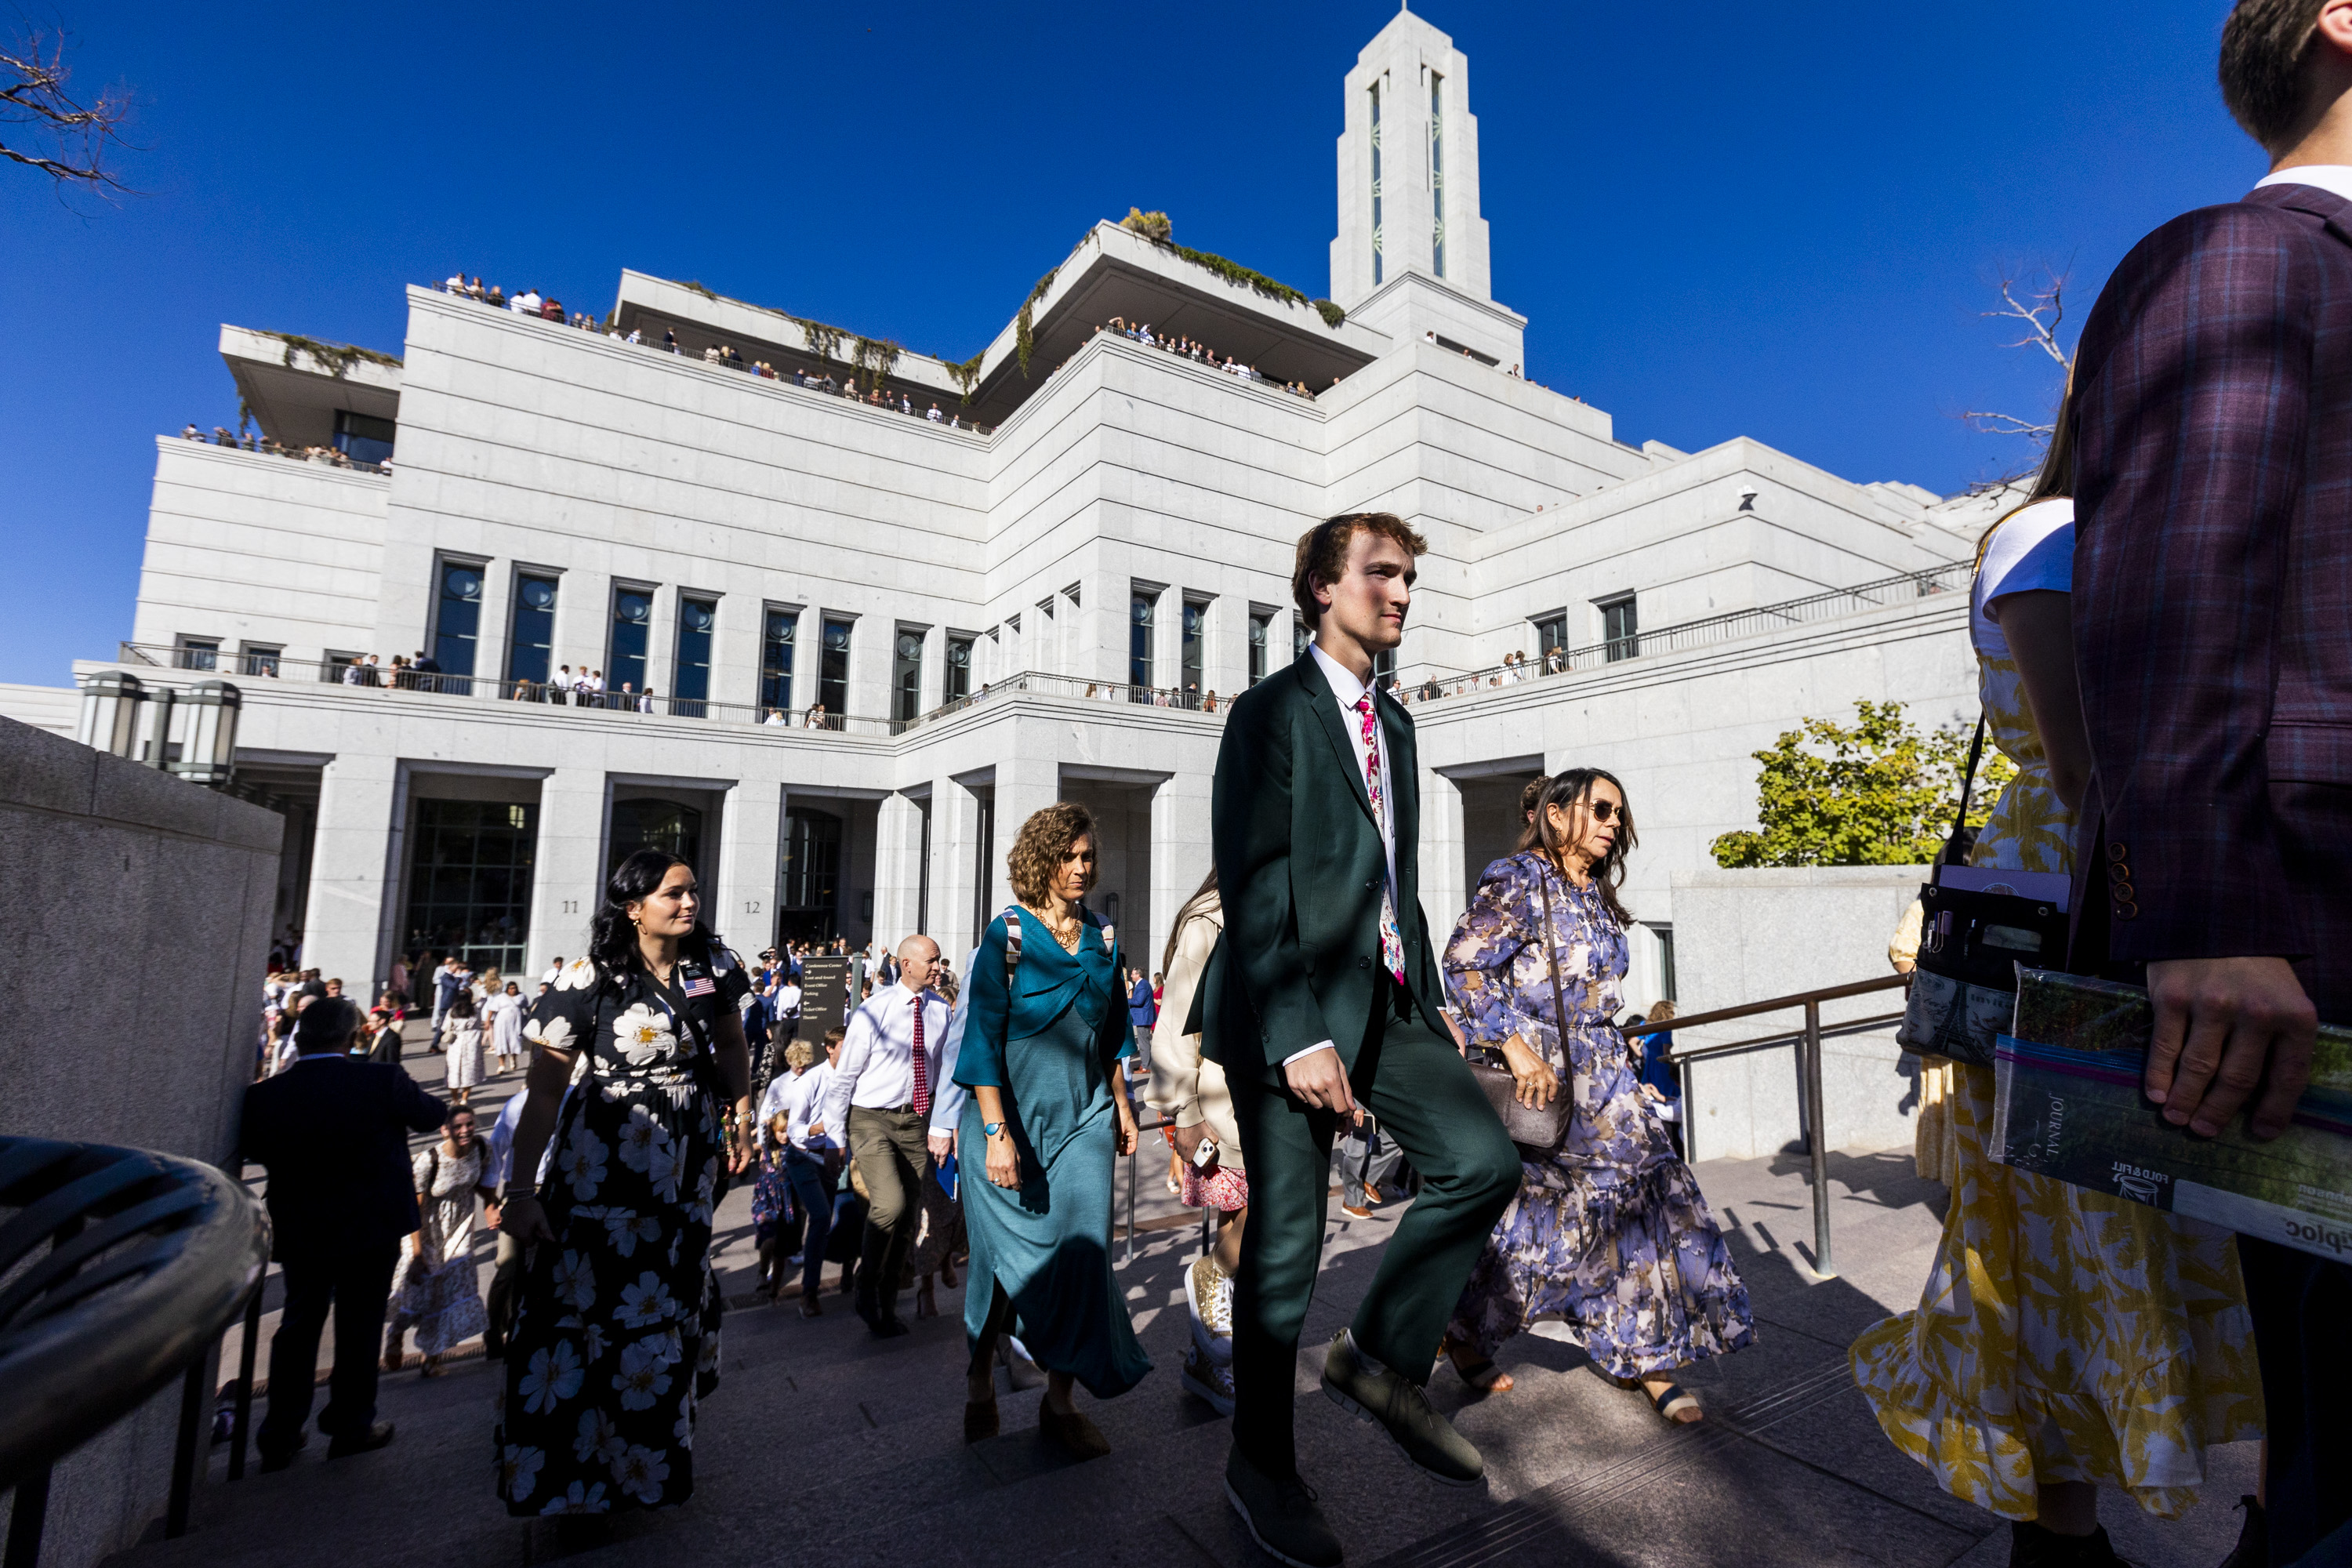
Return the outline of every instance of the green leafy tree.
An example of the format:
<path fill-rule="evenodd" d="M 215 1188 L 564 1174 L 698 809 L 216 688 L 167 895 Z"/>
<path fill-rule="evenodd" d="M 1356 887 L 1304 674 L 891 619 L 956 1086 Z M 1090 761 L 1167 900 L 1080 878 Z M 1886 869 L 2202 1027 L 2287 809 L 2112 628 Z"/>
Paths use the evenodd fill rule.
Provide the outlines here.
<path fill-rule="evenodd" d="M 1909 721 L 1901 703 L 1858 700 L 1851 727 L 1825 719 L 1807 719 L 1800 731 L 1783 731 L 1770 748 L 1752 753 L 1759 763 L 1758 815 L 1762 830 L 1722 834 L 1710 847 L 1717 864 L 1726 868 L 1923 864 L 1932 859 L 1948 833 L 1967 761 L 1971 729 L 1955 725 L 1927 731 Z M 1980 826 L 2015 768 L 1988 743 L 1979 767 L 1968 820 Z"/>

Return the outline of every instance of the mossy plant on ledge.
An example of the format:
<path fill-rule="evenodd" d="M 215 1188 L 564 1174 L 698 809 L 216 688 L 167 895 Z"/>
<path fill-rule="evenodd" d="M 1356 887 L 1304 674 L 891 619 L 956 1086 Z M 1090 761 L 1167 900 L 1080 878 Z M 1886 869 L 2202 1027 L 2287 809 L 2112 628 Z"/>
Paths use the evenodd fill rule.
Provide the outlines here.
<path fill-rule="evenodd" d="M 869 391 L 879 388 L 895 365 L 903 350 L 901 344 L 890 340 L 873 340 L 861 337 L 856 340 L 854 351 L 854 361 Z"/>
<path fill-rule="evenodd" d="M 1311 302 L 1328 328 L 1337 329 L 1346 321 L 1346 310 L 1329 299 L 1318 299 Z"/>
<path fill-rule="evenodd" d="M 948 375 L 961 388 L 961 405 L 969 407 L 980 376 L 986 350 L 961 363 L 940 362 Z"/>
<path fill-rule="evenodd" d="M 1190 248 L 1172 242 L 1172 222 L 1164 211 L 1146 212 L 1131 205 L 1128 216 L 1118 226 L 1215 274 L 1231 284 L 1247 287 L 1263 296 L 1288 304 L 1313 304 L 1329 326 L 1338 327 L 1345 313 L 1335 304 L 1326 300 L 1310 301 L 1304 292 L 1221 256 Z"/>
<path fill-rule="evenodd" d="M 1023 374 L 1026 379 L 1034 346 L 1033 322 L 1034 307 L 1046 293 L 1055 279 L 1058 270 L 1057 267 L 1049 270 L 1038 279 L 1021 307 L 1016 319 L 1016 350 L 1018 362 Z"/>
<path fill-rule="evenodd" d="M 702 295 L 707 299 L 716 301 L 720 298 L 716 292 L 697 279 L 683 280 L 679 285 Z"/>
<path fill-rule="evenodd" d="M 294 368 L 294 355 L 299 352 L 329 367 L 336 379 L 344 379 L 352 364 L 362 361 L 396 369 L 402 368 L 404 362 L 400 356 L 351 345 L 330 343 L 299 334 L 273 332 L 267 334 L 278 338 L 285 346 L 280 361 L 287 368 Z"/>

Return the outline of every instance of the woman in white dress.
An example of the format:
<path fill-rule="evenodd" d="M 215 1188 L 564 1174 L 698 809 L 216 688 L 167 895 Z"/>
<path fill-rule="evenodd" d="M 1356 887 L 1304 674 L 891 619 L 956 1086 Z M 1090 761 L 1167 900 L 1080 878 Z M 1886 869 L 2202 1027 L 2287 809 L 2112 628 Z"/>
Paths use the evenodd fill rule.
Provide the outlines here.
<path fill-rule="evenodd" d="M 526 1054 L 521 1035 L 524 1004 L 518 983 L 509 981 L 488 997 L 484 1009 L 489 1030 L 489 1050 L 496 1061 L 496 1071 L 502 1073 L 521 1066 Z"/>
<path fill-rule="evenodd" d="M 443 1025 L 441 1042 L 445 1051 L 446 1083 L 457 1106 L 467 1105 L 471 1089 L 481 1081 L 485 1071 L 481 1018 L 470 990 L 460 988 L 453 997 Z"/>
<path fill-rule="evenodd" d="M 472 1251 L 476 1196 L 489 1205 L 488 1221 L 495 1227 L 498 1218 L 494 1191 L 485 1183 L 485 1147 L 478 1139 L 472 1111 L 461 1108 L 453 1111 L 443 1139 L 416 1153 L 412 1168 L 422 1219 L 420 1229 L 409 1237 L 393 1282 L 392 1312 L 384 1350 L 385 1370 L 398 1371 L 404 1363 L 403 1341 L 414 1328 L 425 1377 L 439 1375 L 443 1353 L 487 1330 L 487 1319 Z"/>

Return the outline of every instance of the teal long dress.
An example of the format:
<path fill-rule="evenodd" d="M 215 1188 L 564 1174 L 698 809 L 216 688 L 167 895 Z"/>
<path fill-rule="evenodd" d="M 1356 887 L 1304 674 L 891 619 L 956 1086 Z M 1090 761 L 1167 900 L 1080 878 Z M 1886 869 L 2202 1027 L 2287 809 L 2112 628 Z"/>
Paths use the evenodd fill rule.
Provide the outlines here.
<path fill-rule="evenodd" d="M 979 1097 L 968 1097 L 960 1123 L 965 1177 L 961 1184 L 971 1250 L 964 1310 L 968 1338 L 976 1349 L 1000 1284 L 1015 1309 L 1015 1332 L 1039 1366 L 1070 1374 L 1097 1398 L 1117 1396 L 1138 1384 L 1152 1364 L 1136 1339 L 1122 1294 L 1114 1280 L 1110 1247 L 1118 1120 L 1113 1100 L 1115 1063 L 1135 1050 L 1116 981 L 1118 961 L 1090 912 L 1085 915 L 1077 953 L 1066 952 L 1046 927 L 1024 911 L 1010 911 L 989 924 L 969 978 L 970 1014 L 954 1079 L 968 1088 L 992 1086 L 1000 1089 L 1020 1160 L 1021 1188 L 1003 1189 L 987 1180 Z M 1018 973 L 1007 987 L 1005 921 L 1019 918 L 1024 933 Z"/>

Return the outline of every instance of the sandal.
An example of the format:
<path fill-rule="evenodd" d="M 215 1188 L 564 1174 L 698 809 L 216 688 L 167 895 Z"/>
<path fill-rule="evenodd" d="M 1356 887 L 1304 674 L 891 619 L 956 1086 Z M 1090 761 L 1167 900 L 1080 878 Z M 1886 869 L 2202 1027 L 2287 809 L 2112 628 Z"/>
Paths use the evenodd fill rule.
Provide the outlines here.
<path fill-rule="evenodd" d="M 1457 1374 L 1467 1386 L 1481 1394 L 1506 1393 L 1515 1386 L 1515 1381 L 1509 1373 L 1499 1369 L 1490 1358 L 1472 1354 L 1465 1363 L 1463 1352 L 1469 1352 L 1469 1346 L 1450 1342 L 1445 1346 L 1446 1356 Z"/>
<path fill-rule="evenodd" d="M 1669 1383 L 1664 1388 L 1653 1392 L 1644 1385 L 1638 1385 L 1661 1416 L 1673 1425 L 1692 1425 L 1704 1419 L 1704 1414 L 1695 1397 L 1678 1384 Z M 1692 1413 L 1686 1420 L 1680 1412 L 1685 1408 Z"/>

